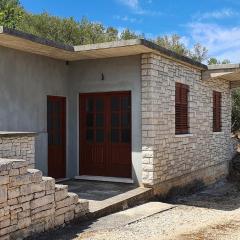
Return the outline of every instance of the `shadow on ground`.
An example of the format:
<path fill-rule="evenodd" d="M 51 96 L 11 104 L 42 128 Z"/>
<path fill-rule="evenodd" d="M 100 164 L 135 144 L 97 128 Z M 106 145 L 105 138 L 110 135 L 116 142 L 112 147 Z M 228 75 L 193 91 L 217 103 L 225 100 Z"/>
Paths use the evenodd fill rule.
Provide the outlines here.
<path fill-rule="evenodd" d="M 138 187 L 133 184 L 118 183 L 108 182 L 93 181 L 75 180 L 68 180 L 70 181 L 65 181 L 60 184 L 68 185 L 68 187 L 69 191 L 78 194 L 79 198 L 88 200 L 101 201 L 108 199 L 136 188 Z"/>
<path fill-rule="evenodd" d="M 190 195 L 173 197 L 170 197 L 164 201 L 174 204 L 183 205 L 193 206 L 212 209 L 227 211 L 231 211 L 240 208 L 240 182 L 230 182 L 226 180 L 221 180 L 221 181 L 198 192 Z"/>
<path fill-rule="evenodd" d="M 64 227 L 58 228 L 54 230 L 48 231 L 50 232 L 45 232 L 29 238 L 26 239 L 29 240 L 62 240 L 77 239 L 81 239 L 81 237 L 90 237 L 92 236 L 90 235 L 95 233 L 91 231 L 89 233 L 88 230 L 97 220 L 91 220 L 93 221 L 81 222 L 77 222 L 77 221 L 71 224 L 69 224 Z"/>

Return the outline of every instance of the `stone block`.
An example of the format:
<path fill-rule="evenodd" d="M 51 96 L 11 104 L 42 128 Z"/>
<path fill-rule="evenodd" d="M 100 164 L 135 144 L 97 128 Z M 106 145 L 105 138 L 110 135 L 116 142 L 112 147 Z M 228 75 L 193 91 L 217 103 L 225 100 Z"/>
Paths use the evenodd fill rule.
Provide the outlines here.
<path fill-rule="evenodd" d="M 86 213 L 89 212 L 89 202 L 87 200 L 83 200 L 79 199 L 77 204 L 76 205 L 75 210 L 75 214 L 81 213 L 82 212 Z"/>
<path fill-rule="evenodd" d="M 7 176 L 0 176 L 0 186 L 3 185 L 10 183 L 9 182 L 9 176 L 5 175 Z"/>
<path fill-rule="evenodd" d="M 31 216 L 31 219 L 34 221 L 35 220 L 44 218 L 49 217 L 52 215 L 54 215 L 55 209 L 51 209 L 43 211 L 42 211 L 35 214 Z"/>
<path fill-rule="evenodd" d="M 70 211 L 66 213 L 65 213 L 64 217 L 65 219 L 66 224 L 68 222 L 69 222 L 74 219 L 74 211 Z"/>
<path fill-rule="evenodd" d="M 31 218 L 30 217 L 26 217 L 26 218 L 19 219 L 18 221 L 18 225 L 19 229 L 21 229 L 29 227 L 31 224 Z"/>
<path fill-rule="evenodd" d="M 55 217 L 53 216 L 49 217 L 47 217 L 45 221 L 45 231 L 52 229 L 55 227 Z"/>
<path fill-rule="evenodd" d="M 63 213 L 62 215 L 56 216 L 55 219 L 55 226 L 60 226 L 64 224 L 65 215 Z"/>
<path fill-rule="evenodd" d="M 45 182 L 46 186 L 46 191 L 50 190 L 54 190 L 55 188 L 55 179 L 50 177 L 42 177 L 42 180 Z"/>
<path fill-rule="evenodd" d="M 30 202 L 33 198 L 33 194 L 31 194 L 27 195 L 18 197 L 19 204 L 20 203 Z"/>
<path fill-rule="evenodd" d="M 30 204 L 31 205 L 31 209 L 33 209 L 49 204 L 53 202 L 54 202 L 54 195 L 46 195 L 48 196 L 40 197 L 42 198 L 32 200 Z"/>
<path fill-rule="evenodd" d="M 55 195 L 55 201 L 59 201 L 65 199 L 67 197 L 68 193 L 68 187 L 64 185 L 58 185 L 57 187 L 56 185 L 55 192 L 56 190 Z"/>
<path fill-rule="evenodd" d="M 8 199 L 16 198 L 20 196 L 20 189 L 18 188 L 11 188 L 9 189 L 8 190 Z"/>
<path fill-rule="evenodd" d="M 30 216 L 30 212 L 31 214 L 30 210 L 24 210 L 26 211 L 22 211 L 17 214 L 19 220 L 20 219 L 25 218 Z"/>
<path fill-rule="evenodd" d="M 39 212 L 45 211 L 51 209 L 55 209 L 55 202 L 52 202 L 52 203 L 39 207 L 31 210 L 31 214 L 35 214 Z"/>
<path fill-rule="evenodd" d="M 11 222 L 10 215 L 9 215 L 2 217 L 0 220 L 0 229 L 5 228 L 11 225 Z"/>
<path fill-rule="evenodd" d="M 1 186 L 0 187 L 0 203 L 3 203 L 7 201 L 7 196 L 8 198 L 7 193 L 7 186 L 5 185 Z"/>
<path fill-rule="evenodd" d="M 3 236 L 13 232 L 17 230 L 18 229 L 17 225 L 13 225 L 9 226 L 5 228 L 0 229 L 0 236 Z"/>
<path fill-rule="evenodd" d="M 19 175 L 10 177 L 10 181 L 9 186 L 12 187 L 19 186 L 31 183 L 30 179 L 30 175 L 26 175 L 28 174 L 24 175 Z"/>
<path fill-rule="evenodd" d="M 15 176 L 20 174 L 19 169 L 10 169 L 9 172 L 9 176 Z"/>
<path fill-rule="evenodd" d="M 40 198 L 46 195 L 46 192 L 44 191 L 40 191 L 42 192 L 38 192 L 34 193 L 34 199 Z"/>
<path fill-rule="evenodd" d="M 21 160 L 15 159 L 13 160 L 11 161 L 13 161 L 12 164 L 12 168 L 14 169 L 18 169 L 24 167 L 28 166 L 27 165 L 27 162 L 25 160 Z"/>
<path fill-rule="evenodd" d="M 67 206 L 57 209 L 56 208 L 55 215 L 58 216 L 64 214 L 70 211 L 74 211 L 75 209 L 75 205 L 69 205 L 71 206 Z"/>
<path fill-rule="evenodd" d="M 46 182 L 42 181 L 43 182 L 31 184 L 31 187 L 32 193 L 41 192 L 46 190 Z"/>
<path fill-rule="evenodd" d="M 29 169 L 27 170 L 29 175 L 30 175 L 30 179 L 32 183 L 40 183 L 38 182 L 42 181 L 42 172 L 40 170 L 34 169 Z"/>

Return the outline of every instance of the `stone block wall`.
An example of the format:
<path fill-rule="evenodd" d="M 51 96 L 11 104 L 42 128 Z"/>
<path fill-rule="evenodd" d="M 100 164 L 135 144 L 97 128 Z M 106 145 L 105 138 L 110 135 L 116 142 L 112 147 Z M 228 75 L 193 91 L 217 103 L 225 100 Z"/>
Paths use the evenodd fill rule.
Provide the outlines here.
<path fill-rule="evenodd" d="M 161 56 L 153 54 L 142 54 L 142 137 L 143 169 L 143 182 L 145 185 L 158 186 L 168 183 L 169 187 L 176 185 L 179 179 L 184 177 L 183 183 L 187 183 L 192 181 L 198 177 L 198 172 L 207 172 L 216 176 L 225 174 L 228 171 L 222 171 L 216 172 L 214 168 L 222 169 L 220 165 L 224 166 L 226 170 L 227 164 L 231 157 L 231 95 L 229 82 L 222 80 L 207 80 L 203 81 L 201 77 L 201 71 L 181 64 Z M 175 82 L 183 83 L 189 85 L 189 120 L 190 130 L 188 135 L 175 135 Z M 222 92 L 222 132 L 218 133 L 213 133 L 213 96 L 212 98 L 213 90 Z M 202 173 L 201 178 L 208 179 Z M 214 171 L 207 171 L 208 167 Z"/>
<path fill-rule="evenodd" d="M 68 192 L 68 187 L 63 185 L 56 185 L 54 179 L 49 177 L 43 177 L 41 171 L 34 169 L 28 169 L 28 162 L 23 160 L 0 159 L 0 239 L 21 239 L 62 225 L 70 221 L 75 218 L 78 218 L 88 213 L 88 201 L 80 200 L 76 194 Z"/>
<path fill-rule="evenodd" d="M 35 164 L 35 138 L 36 134 L 32 133 L 33 134 L 23 133 L 0 132 L 0 158 L 5 158 L 22 159 L 27 161 L 29 168 L 34 168 Z"/>

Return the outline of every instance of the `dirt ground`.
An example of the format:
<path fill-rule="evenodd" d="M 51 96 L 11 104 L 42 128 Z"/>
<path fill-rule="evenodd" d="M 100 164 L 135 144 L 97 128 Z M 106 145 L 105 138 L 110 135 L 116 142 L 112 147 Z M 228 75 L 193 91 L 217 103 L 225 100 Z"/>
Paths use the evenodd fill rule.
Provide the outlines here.
<path fill-rule="evenodd" d="M 198 193 L 188 196 L 175 198 L 171 202 L 173 208 L 167 210 L 150 216 L 135 222 L 124 224 L 109 223 L 108 218 L 113 217 L 111 216 L 96 220 L 95 222 L 88 223 L 84 226 L 69 226 L 64 229 L 39 239 L 63 239 L 86 240 L 137 240 L 141 239 L 154 240 L 223 240 L 240 240 L 240 184 L 222 181 Z M 107 220 L 109 224 L 104 224 Z M 95 224 L 101 222 L 102 220 L 102 224 Z"/>

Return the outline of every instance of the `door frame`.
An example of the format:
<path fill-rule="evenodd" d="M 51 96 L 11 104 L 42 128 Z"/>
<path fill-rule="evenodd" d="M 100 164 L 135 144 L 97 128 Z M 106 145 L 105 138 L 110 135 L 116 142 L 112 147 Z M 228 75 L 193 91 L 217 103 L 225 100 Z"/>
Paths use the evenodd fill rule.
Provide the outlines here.
<path fill-rule="evenodd" d="M 64 170 L 64 175 L 63 179 L 65 179 L 67 177 L 68 155 L 67 147 L 68 143 L 68 110 L 68 98 L 66 96 L 58 95 L 47 95 L 47 102 L 49 98 L 60 98 L 65 99 L 65 125 L 64 148 L 64 155 L 65 159 Z M 49 172 L 49 162 L 48 145 L 49 147 L 48 140 L 48 125 L 47 127 L 47 172 Z M 48 118 L 48 113 L 46 108 L 46 110 L 47 116 Z"/>
<path fill-rule="evenodd" d="M 132 178 L 133 180 L 133 157 L 132 152 L 133 144 L 133 138 L 132 134 L 133 129 L 132 125 L 133 123 L 132 114 L 133 110 L 132 97 L 132 91 L 130 90 L 125 90 L 127 91 L 121 90 L 123 91 L 110 91 L 104 92 L 106 91 L 92 92 L 80 92 L 78 96 L 78 124 L 77 122 L 78 130 L 78 154 L 77 152 L 78 160 L 77 164 L 78 166 L 78 173 L 79 179 L 80 179 L 82 175 L 80 175 L 81 161 L 81 156 L 80 158 L 81 152 L 81 126 L 80 119 L 81 111 L 80 106 L 81 108 L 80 100 L 81 96 L 93 96 L 99 94 L 110 95 L 117 94 L 128 93 L 130 94 L 131 102 L 131 140 L 130 144 L 131 156 L 131 181 L 129 182 L 133 183 Z M 129 179 L 127 178 L 111 177 L 107 177 L 95 176 L 97 177 L 99 177 L 101 179 L 120 179 L 124 180 L 121 182 L 127 182 L 127 180 L 125 181 L 124 179 Z M 96 177 L 94 176 L 86 176 L 90 178 L 94 178 Z"/>

